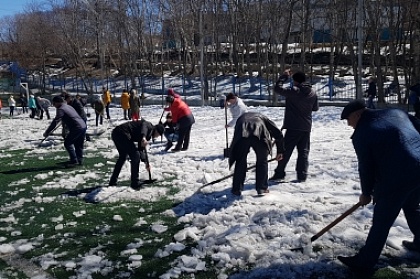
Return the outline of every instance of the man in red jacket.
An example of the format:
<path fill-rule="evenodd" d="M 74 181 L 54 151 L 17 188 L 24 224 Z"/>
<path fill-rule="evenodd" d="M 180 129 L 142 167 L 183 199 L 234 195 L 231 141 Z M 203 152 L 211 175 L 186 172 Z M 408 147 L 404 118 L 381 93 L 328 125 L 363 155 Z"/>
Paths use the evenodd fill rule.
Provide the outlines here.
<path fill-rule="evenodd" d="M 174 96 L 169 95 L 166 97 L 166 101 L 170 106 L 165 110 L 170 110 L 172 115 L 172 122 L 175 126 L 175 129 L 178 130 L 178 135 L 179 135 L 177 143 L 174 149 L 172 149 L 173 152 L 177 152 L 183 150 L 183 151 L 188 149 L 190 140 L 190 134 L 192 126 L 195 122 L 194 117 L 188 105 L 183 101 L 179 98 L 175 98 Z"/>

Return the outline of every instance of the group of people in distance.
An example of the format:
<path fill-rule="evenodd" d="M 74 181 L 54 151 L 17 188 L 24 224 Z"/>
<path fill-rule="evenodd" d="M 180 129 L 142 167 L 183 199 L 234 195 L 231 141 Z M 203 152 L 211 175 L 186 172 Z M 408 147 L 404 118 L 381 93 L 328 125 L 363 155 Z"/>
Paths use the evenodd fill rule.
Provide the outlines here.
<path fill-rule="evenodd" d="M 413 241 L 403 241 L 404 247 L 411 251 L 420 252 L 420 120 L 404 111 L 396 109 L 375 109 L 367 108 L 363 100 L 353 100 L 344 107 L 341 116 L 355 130 L 351 138 L 358 160 L 358 167 L 362 193 L 359 198 L 359 205 L 368 205 L 373 199 L 374 207 L 373 222 L 364 245 L 356 255 L 351 257 L 338 256 L 338 260 L 350 268 L 360 279 L 372 276 L 391 227 L 402 208 L 407 220 L 408 225 L 414 236 Z M 285 169 L 295 148 L 297 152 L 296 173 L 296 182 L 305 182 L 308 177 L 310 142 L 312 123 L 312 112 L 319 110 L 318 98 L 310 84 L 306 82 L 306 75 L 302 72 L 291 73 L 287 68 L 276 83 L 274 89 L 277 94 L 285 97 L 285 108 L 283 124 L 280 129 L 267 116 L 250 110 L 239 97 L 231 93 L 224 97 L 223 106 L 231 110 L 232 120 L 225 124 L 225 128 L 234 128 L 234 135 L 229 148 L 229 167 L 235 165 L 231 193 L 235 196 L 241 196 L 246 176 L 247 166 L 247 156 L 251 148 L 256 152 L 256 178 L 255 188 L 259 196 L 269 193 L 268 181 L 279 181 L 285 179 L 286 175 Z M 191 129 L 196 120 L 187 104 L 170 88 L 166 100 L 168 106 L 163 110 L 168 112 L 165 122 L 154 125 L 142 118 L 131 115 L 131 120 L 116 127 L 112 132 L 112 137 L 119 155 L 108 185 L 117 185 L 120 171 L 128 156 L 131 161 L 131 188 L 138 190 L 142 185 L 139 179 L 139 162 L 148 160 L 146 148 L 151 139 L 164 135 L 168 141 L 165 150 L 169 150 L 176 140 L 172 153 L 189 149 Z M 61 120 L 70 129 L 64 145 L 70 156 L 70 164 L 83 164 L 83 141 L 86 131 L 86 121 L 61 96 L 55 96 L 52 103 L 57 110 L 56 116 L 43 135 L 47 136 Z M 271 153 L 273 144 L 277 147 L 274 159 L 278 162 L 272 178 L 268 178 L 268 157 Z M 292 78 L 291 87 L 284 87 L 284 83 Z M 130 97 L 136 93 L 131 90 Z M 286 130 L 284 137 L 281 130 Z"/>

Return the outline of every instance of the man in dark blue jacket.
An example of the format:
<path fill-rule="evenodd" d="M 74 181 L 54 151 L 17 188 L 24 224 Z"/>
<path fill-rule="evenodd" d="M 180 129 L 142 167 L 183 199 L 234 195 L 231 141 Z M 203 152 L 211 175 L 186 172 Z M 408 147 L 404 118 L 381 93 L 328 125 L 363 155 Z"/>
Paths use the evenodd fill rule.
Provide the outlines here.
<path fill-rule="evenodd" d="M 312 124 L 312 112 L 319 109 L 318 99 L 310 84 L 305 83 L 306 77 L 303 72 L 297 72 L 292 76 L 294 87 L 287 89 L 283 88 L 284 75 L 277 82 L 274 91 L 283 96 L 286 97 L 285 112 L 282 129 L 286 129 L 285 138 L 285 151 L 283 160 L 279 161 L 274 174 L 270 179 L 274 181 L 283 180 L 286 175 L 285 170 L 286 166 L 289 161 L 295 147 L 298 153 L 296 166 L 297 178 L 298 183 L 306 180 L 309 165 L 308 160 L 310 148 L 310 136 Z"/>
<path fill-rule="evenodd" d="M 402 209 L 405 215 L 408 225 L 414 236 L 414 241 L 403 241 L 403 245 L 409 250 L 420 252 L 420 133 L 420 124 L 419 120 L 403 111 L 396 109 L 389 109 L 373 110 L 367 108 L 362 100 L 357 100 L 349 103 L 343 110 L 341 118 L 347 120 L 348 125 L 354 128 L 354 132 L 351 138 L 358 160 L 358 167 L 362 193 L 358 199 L 362 206 L 370 203 L 373 197 L 374 205 L 373 222 L 364 246 L 360 250 L 358 254 L 352 257 L 338 257 L 338 259 L 361 277 L 373 275 L 374 269 L 387 238 L 390 229 Z"/>
<path fill-rule="evenodd" d="M 230 148 L 229 163 L 230 168 L 236 162 L 233 179 L 232 195 L 240 196 L 246 176 L 247 162 L 247 156 L 251 147 L 254 149 L 257 158 L 256 167 L 256 188 L 258 195 L 263 195 L 268 192 L 268 156 L 271 152 L 273 138 L 275 142 L 277 150 L 276 160 L 282 160 L 284 149 L 282 133 L 272 121 L 262 114 L 252 112 L 248 112 L 240 116 L 236 123 L 234 135 Z"/>

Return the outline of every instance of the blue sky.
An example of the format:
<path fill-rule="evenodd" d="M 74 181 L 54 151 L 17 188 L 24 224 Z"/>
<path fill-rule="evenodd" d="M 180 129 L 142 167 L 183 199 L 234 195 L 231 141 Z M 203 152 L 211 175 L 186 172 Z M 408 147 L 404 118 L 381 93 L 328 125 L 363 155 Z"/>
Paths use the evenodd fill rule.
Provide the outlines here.
<path fill-rule="evenodd" d="M 29 4 L 35 2 L 32 0 L 0 0 L 0 18 L 6 16 L 13 15 L 20 12 L 24 12 L 25 7 Z"/>

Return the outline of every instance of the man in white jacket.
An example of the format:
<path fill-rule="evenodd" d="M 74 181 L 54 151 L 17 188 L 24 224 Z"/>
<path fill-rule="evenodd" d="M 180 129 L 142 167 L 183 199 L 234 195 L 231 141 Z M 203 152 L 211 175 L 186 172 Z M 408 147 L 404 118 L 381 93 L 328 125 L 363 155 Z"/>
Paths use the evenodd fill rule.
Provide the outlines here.
<path fill-rule="evenodd" d="M 234 127 L 239 117 L 243 115 L 244 113 L 248 112 L 248 108 L 244 103 L 239 97 L 232 93 L 229 93 L 226 97 L 225 105 L 230 110 L 232 117 L 232 119 L 227 123 L 225 128 L 232 127 Z"/>

